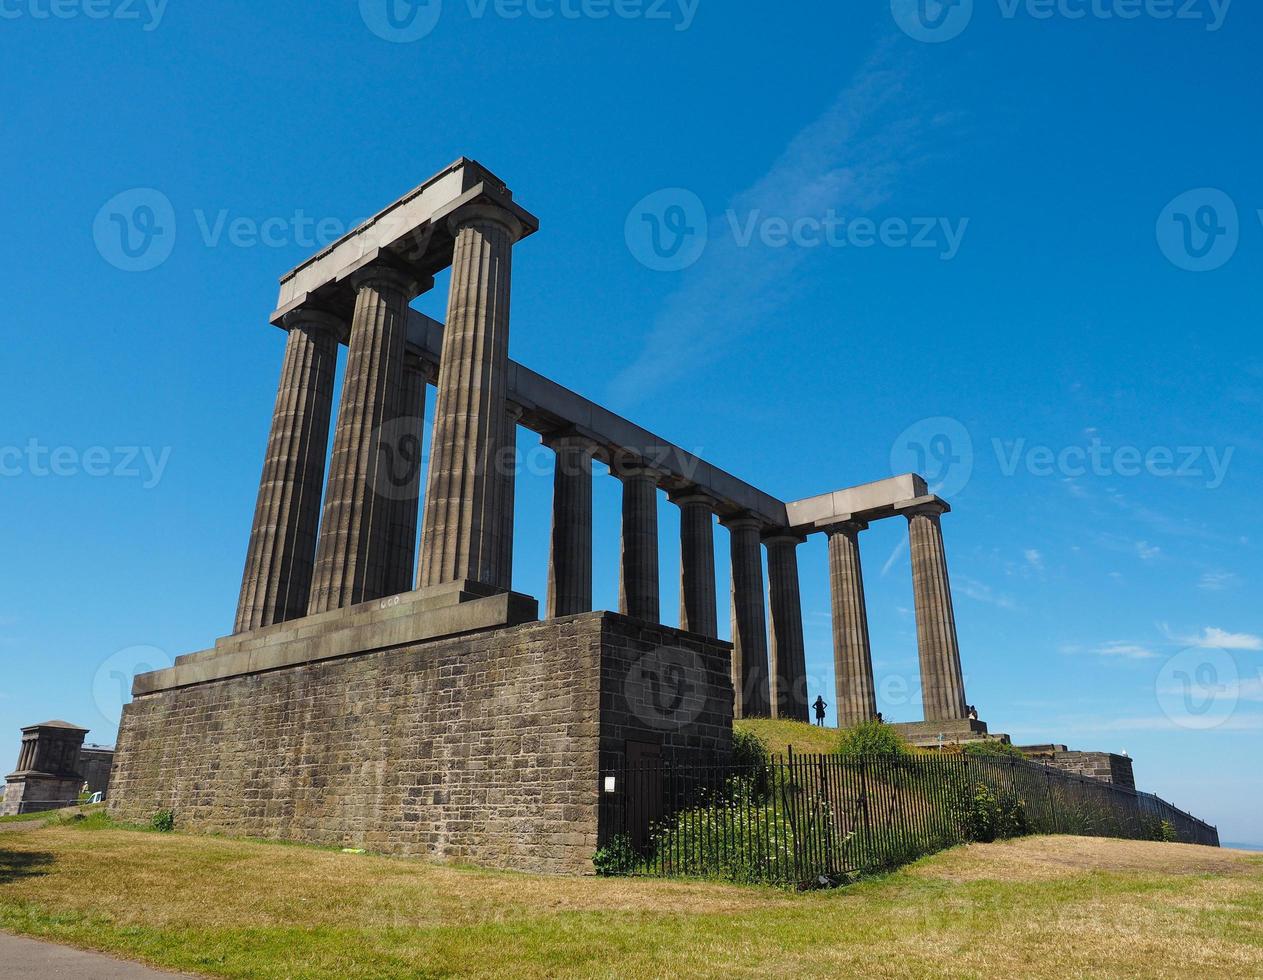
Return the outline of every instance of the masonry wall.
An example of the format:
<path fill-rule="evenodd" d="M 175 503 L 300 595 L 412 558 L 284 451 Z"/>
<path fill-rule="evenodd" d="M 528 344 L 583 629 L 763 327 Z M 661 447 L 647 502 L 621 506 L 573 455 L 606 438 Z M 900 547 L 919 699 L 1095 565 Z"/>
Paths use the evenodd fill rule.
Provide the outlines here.
<path fill-rule="evenodd" d="M 1076 775 L 1089 777 L 1134 790 L 1136 787 L 1132 759 L 1127 756 L 1103 752 L 1068 751 L 1065 745 L 1022 746 L 1022 750 L 1030 759 Z"/>
<path fill-rule="evenodd" d="M 428 855 L 490 866 L 554 873 L 588 873 L 597 838 L 599 752 L 616 750 L 627 738 L 655 739 L 701 762 L 727 754 L 731 736 L 730 646 L 606 613 L 591 614 L 364 654 L 144 695 L 126 707 L 111 782 L 110 811 L 122 820 L 148 820 L 157 809 L 172 808 L 179 827 L 235 835 L 286 839 L 407 855 Z M 642 681 L 643 665 L 659 663 L 663 647 L 693 664 L 701 704 L 662 727 Z"/>

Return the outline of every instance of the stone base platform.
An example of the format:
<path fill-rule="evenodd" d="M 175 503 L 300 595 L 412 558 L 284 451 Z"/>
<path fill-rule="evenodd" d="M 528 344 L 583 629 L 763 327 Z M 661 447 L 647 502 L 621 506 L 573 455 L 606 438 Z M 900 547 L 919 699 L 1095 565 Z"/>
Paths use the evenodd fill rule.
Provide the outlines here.
<path fill-rule="evenodd" d="M 981 741 L 999 741 L 1009 743 L 1009 736 L 1003 734 L 991 735 L 985 722 L 978 720 L 961 719 L 955 720 L 930 721 L 891 724 L 908 743 L 916 747 L 936 748 L 940 745 L 957 745 Z"/>
<path fill-rule="evenodd" d="M 7 776 L 0 807 L 0 816 L 5 816 L 54 810 L 70 806 L 78 800 L 82 784 L 79 778 L 39 772 L 18 772 Z"/>
<path fill-rule="evenodd" d="M 589 873 L 600 833 L 599 768 L 614 759 L 657 752 L 686 764 L 724 762 L 731 750 L 730 644 L 600 611 L 548 622 L 503 623 L 534 612 L 513 595 L 464 595 L 465 602 L 448 603 L 431 592 L 407 595 L 229 638 L 212 651 L 181 658 L 173 668 L 138 677 L 121 723 L 109 807 L 118 819 L 146 822 L 157 810 L 171 808 L 179 828 L 457 860 L 486 866 L 549 873 Z"/>

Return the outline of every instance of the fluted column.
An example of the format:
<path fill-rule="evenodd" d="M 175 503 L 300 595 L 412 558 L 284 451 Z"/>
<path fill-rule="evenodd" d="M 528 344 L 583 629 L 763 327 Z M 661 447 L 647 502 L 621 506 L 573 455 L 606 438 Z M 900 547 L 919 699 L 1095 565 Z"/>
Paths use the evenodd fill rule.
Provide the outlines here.
<path fill-rule="evenodd" d="M 384 264 L 367 266 L 352 278 L 356 301 L 315 568 L 309 611 L 314 614 L 378 598 L 385 594 L 390 562 L 389 538 L 398 508 L 389 488 L 390 444 L 383 436 L 398 417 L 403 382 L 407 310 L 420 285 L 412 276 Z"/>
<path fill-rule="evenodd" d="M 517 440 L 517 427 L 524 413 L 522 407 L 512 402 L 506 402 L 504 439 L 501 447 L 498 471 L 502 483 L 501 488 L 503 497 L 501 509 L 502 522 L 501 533 L 501 567 L 503 571 L 503 589 L 512 590 L 514 551 L 514 527 L 516 491 L 516 479 L 518 471 Z"/>
<path fill-rule="evenodd" d="M 831 595 L 836 695 L 835 700 L 839 727 L 846 728 L 876 719 L 877 712 L 870 640 L 858 537 L 868 526 L 865 522 L 843 522 L 827 529 Z"/>
<path fill-rule="evenodd" d="M 909 525 L 916 616 L 925 721 L 961 720 L 967 717 L 967 706 L 951 592 L 940 521 L 941 515 L 949 510 L 945 502 L 937 500 L 905 512 Z"/>
<path fill-rule="evenodd" d="M 592 542 L 592 460 L 595 447 L 588 439 L 571 433 L 546 440 L 556 454 L 554 478 L 553 512 L 546 608 L 548 618 L 556 618 L 591 611 L 593 602 Z"/>
<path fill-rule="evenodd" d="M 658 473 L 645 467 L 628 465 L 618 467 L 616 474 L 623 484 L 620 587 L 620 613 L 655 624 L 660 622 L 657 503 Z"/>
<path fill-rule="evenodd" d="M 806 538 L 790 534 L 774 534 L 765 538 L 768 558 L 769 593 L 771 618 L 771 709 L 774 718 L 809 722 L 804 638 L 797 552 L 797 548 Z"/>
<path fill-rule="evenodd" d="M 723 522 L 730 532 L 732 601 L 732 638 L 734 646 L 732 665 L 733 684 L 735 692 L 735 718 L 770 717 L 770 697 L 764 579 L 760 537 L 762 523 L 753 517 L 735 517 Z"/>
<path fill-rule="evenodd" d="M 718 637 L 717 618 L 716 575 L 714 559 L 714 509 L 716 501 L 708 495 L 700 493 L 685 493 L 672 496 L 672 501 L 680 508 L 681 566 L 680 628 L 709 637 Z"/>
<path fill-rule="evenodd" d="M 285 316 L 283 324 L 289 332 L 245 565 L 234 630 L 238 633 L 301 617 L 307 613 L 319 523 L 338 344 L 347 326 L 334 316 L 320 311 L 299 309 Z"/>
<path fill-rule="evenodd" d="M 412 591 L 415 583 L 417 527 L 418 529 L 427 383 L 432 369 L 415 355 L 407 354 L 402 381 L 402 395 L 395 425 L 386 427 L 383 433 L 384 449 L 387 453 L 386 482 L 384 489 L 396 504 L 389 536 L 390 559 L 384 594 L 388 596 Z"/>
<path fill-rule="evenodd" d="M 496 469 L 506 440 L 506 404 L 512 246 L 521 233 L 521 226 L 509 212 L 486 204 L 462 209 L 448 220 L 455 239 L 448 311 L 438 382 L 438 398 L 426 500 L 419 579 L 422 587 L 469 581 L 507 590 L 512 572 L 505 565 L 504 535 L 511 529 L 505 486 Z"/>

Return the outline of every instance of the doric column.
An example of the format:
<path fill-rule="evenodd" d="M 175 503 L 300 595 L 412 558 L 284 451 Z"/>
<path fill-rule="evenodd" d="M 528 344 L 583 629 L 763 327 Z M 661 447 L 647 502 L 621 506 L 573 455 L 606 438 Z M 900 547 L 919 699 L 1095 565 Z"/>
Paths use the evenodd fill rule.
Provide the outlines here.
<path fill-rule="evenodd" d="M 670 497 L 680 510 L 681 587 L 680 606 L 680 628 L 713 638 L 718 636 L 717 619 L 716 577 L 714 558 L 714 509 L 716 501 L 705 493 L 687 492 Z"/>
<path fill-rule="evenodd" d="M 317 554 L 309 611 L 314 614 L 384 596 L 389 564 L 389 536 L 397 512 L 396 501 L 389 492 L 389 466 L 393 453 L 383 434 L 398 417 L 403 377 L 408 304 L 421 288 L 413 276 L 384 264 L 372 264 L 356 273 L 351 281 L 357 295 Z"/>
<path fill-rule="evenodd" d="M 778 532 L 764 538 L 767 547 L 771 630 L 771 708 L 773 717 L 805 722 L 809 720 L 804 638 L 797 554 L 797 546 L 806 540 L 802 536 Z"/>
<path fill-rule="evenodd" d="M 732 601 L 732 637 L 734 648 L 732 664 L 733 684 L 735 692 L 735 717 L 770 717 L 770 693 L 763 567 L 760 538 L 762 522 L 750 516 L 740 516 L 723 520 L 730 533 Z"/>
<path fill-rule="evenodd" d="M 658 473 L 641 465 L 617 466 L 616 474 L 623 484 L 620 589 L 620 613 L 655 624 L 660 622 L 657 504 Z"/>
<path fill-rule="evenodd" d="M 501 565 L 504 577 L 503 587 L 507 590 L 512 590 L 514 550 L 514 526 L 516 491 L 516 478 L 518 470 L 517 441 L 517 427 L 524 413 L 523 408 L 518 404 L 506 401 L 504 441 L 501 448 L 498 472 L 502 483 L 503 500 L 501 510 L 502 521 L 501 536 Z"/>
<path fill-rule="evenodd" d="M 511 579 L 503 538 L 511 524 L 504 482 L 497 470 L 506 438 L 506 404 L 512 246 L 523 230 L 511 213 L 488 204 L 462 208 L 448 220 L 455 239 L 448 310 L 438 382 L 438 397 L 426 499 L 419 578 L 422 587 L 469 581 L 507 590 Z"/>
<path fill-rule="evenodd" d="M 405 358 L 399 414 L 394 425 L 384 427 L 383 438 L 387 454 L 386 485 L 378 491 L 387 493 L 396 504 L 389 536 L 390 559 L 384 594 L 388 596 L 413 591 L 415 582 L 416 543 L 419 512 L 427 382 L 431 377 L 431 368 L 416 355 L 408 354 Z"/>
<path fill-rule="evenodd" d="M 945 502 L 936 499 L 905 512 L 909 526 L 916 617 L 925 721 L 964 719 L 968 715 L 950 585 L 940 522 L 941 515 L 950 509 Z"/>
<path fill-rule="evenodd" d="M 546 606 L 547 618 L 557 618 L 591 611 L 593 602 L 592 543 L 592 460 L 595 447 L 589 439 L 573 434 L 565 434 L 545 440 L 556 454 L 554 480 L 553 513 Z"/>
<path fill-rule="evenodd" d="M 238 633 L 301 617 L 307 613 L 318 532 L 338 344 L 347 327 L 340 319 L 321 311 L 300 309 L 286 315 L 282 324 L 289 331 L 248 549 L 234 631 Z"/>
<path fill-rule="evenodd" d="M 835 700 L 839 728 L 847 728 L 876 719 L 877 711 L 867 612 L 858 539 L 858 534 L 869 526 L 865 523 L 855 521 L 841 523 L 827 528 L 831 595 L 836 695 Z"/>

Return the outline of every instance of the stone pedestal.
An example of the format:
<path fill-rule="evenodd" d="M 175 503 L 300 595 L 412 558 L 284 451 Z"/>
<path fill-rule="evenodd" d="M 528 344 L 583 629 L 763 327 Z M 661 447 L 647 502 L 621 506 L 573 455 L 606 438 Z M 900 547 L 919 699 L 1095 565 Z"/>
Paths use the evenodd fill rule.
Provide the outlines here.
<path fill-rule="evenodd" d="M 926 721 L 957 720 L 966 718 L 968 712 L 947 566 L 940 523 L 941 515 L 949 509 L 944 501 L 934 500 L 906 511 L 909 527 L 919 654 L 923 691 L 924 716 Z"/>
<path fill-rule="evenodd" d="M 732 600 L 732 633 L 733 641 L 732 674 L 735 693 L 735 716 L 739 718 L 769 717 L 771 713 L 763 567 L 760 536 L 764 525 L 755 518 L 738 517 L 723 521 L 730 533 Z"/>
<path fill-rule="evenodd" d="M 376 265 L 355 274 L 356 301 L 327 491 L 323 511 L 309 613 L 322 612 L 385 596 L 390 566 L 390 534 L 399 512 L 391 489 L 390 465 L 394 455 L 390 440 L 383 437 L 397 421 L 402 393 L 408 304 L 420 289 L 415 279 L 388 266 Z"/>
<path fill-rule="evenodd" d="M 234 631 L 242 632 L 305 616 L 308 608 L 320 514 L 338 343 L 347 326 L 332 315 L 311 309 L 302 309 L 285 315 L 284 326 L 289 331 L 247 555 Z"/>
<path fill-rule="evenodd" d="M 591 611 L 593 599 L 592 546 L 592 460 L 594 447 L 590 440 L 574 435 L 562 435 L 546 441 L 556 454 L 546 616 L 556 618 Z"/>
<path fill-rule="evenodd" d="M 771 709 L 774 718 L 808 722 L 809 716 L 805 653 L 797 554 L 797 548 L 805 539 L 798 535 L 776 534 L 764 538 L 767 550 L 771 623 Z"/>
<path fill-rule="evenodd" d="M 660 619 L 657 496 L 659 474 L 652 470 L 636 466 L 620 466 L 616 473 L 623 485 L 620 587 L 620 613 L 655 625 Z"/>
<path fill-rule="evenodd" d="M 680 508 L 681 589 L 680 618 L 681 628 L 709 637 L 718 637 L 717 616 L 716 575 L 714 556 L 714 514 L 715 500 L 708 495 L 699 493 L 686 493 L 672 496 L 672 501 Z"/>
<path fill-rule="evenodd" d="M 869 631 L 858 536 L 868 525 L 861 522 L 847 522 L 827 528 L 830 576 L 837 714 L 839 728 L 847 728 L 876 719 L 877 713 Z"/>
<path fill-rule="evenodd" d="M 512 213 L 486 204 L 462 209 L 448 220 L 455 239 L 448 310 L 438 382 L 438 399 L 425 508 L 419 578 L 422 587 L 468 580 L 507 590 L 511 580 L 503 537 L 512 528 L 503 476 L 498 471 L 506 438 L 506 406 L 512 246 L 523 230 Z"/>
<path fill-rule="evenodd" d="M 731 752 L 731 705 L 727 644 L 596 611 L 569 619 L 471 631 L 469 622 L 450 624 L 461 633 L 402 643 L 403 633 L 367 630 L 360 651 L 198 680 L 165 671 L 139 677 L 135 699 L 124 709 L 109 807 L 118 820 L 147 821 L 157 809 L 172 808 L 182 830 L 357 848 L 539 873 L 589 874 L 602 831 L 602 759 L 626 759 L 632 747 L 650 746 L 664 759 L 685 766 L 723 764 Z M 479 600 L 444 608 L 467 621 Z M 493 606 L 509 598 L 500 593 L 480 601 Z"/>

